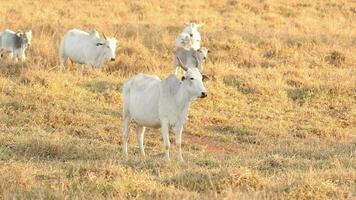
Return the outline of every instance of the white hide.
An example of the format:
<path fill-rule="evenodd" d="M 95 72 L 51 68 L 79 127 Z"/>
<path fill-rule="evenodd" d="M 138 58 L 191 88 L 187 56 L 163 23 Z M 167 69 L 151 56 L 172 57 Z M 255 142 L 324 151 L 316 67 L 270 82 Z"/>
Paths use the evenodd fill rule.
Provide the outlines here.
<path fill-rule="evenodd" d="M 197 50 L 191 49 L 193 48 L 189 49 L 190 50 L 180 47 L 179 47 L 175 49 L 173 60 L 173 67 L 177 76 L 178 72 L 177 70 L 178 70 L 182 63 L 185 67 L 192 68 L 198 68 L 201 73 L 203 73 L 203 63 L 206 61 L 209 50 L 207 48 L 203 47 Z M 178 59 L 182 62 L 181 64 Z"/>
<path fill-rule="evenodd" d="M 169 149 L 170 145 L 168 133 L 170 127 L 175 131 L 178 150 L 178 159 L 182 161 L 181 144 L 181 137 L 183 126 L 187 120 L 189 106 L 193 100 L 199 97 L 203 98 L 207 96 L 207 93 L 202 80 L 202 76 L 198 69 L 195 68 L 186 70 L 185 79 L 182 81 L 178 80 L 175 75 L 170 75 L 166 80 L 160 80 L 158 77 L 141 74 L 135 75 L 124 84 L 123 89 L 123 143 L 123 152 L 126 157 L 128 156 L 127 148 L 129 124 L 131 120 L 136 122 L 138 124 L 137 131 L 137 137 L 141 152 L 144 156 L 143 138 L 145 127 L 156 128 L 161 128 L 165 149 L 165 155 L 168 160 L 169 158 Z"/>
<path fill-rule="evenodd" d="M 176 39 L 176 42 L 175 47 L 182 47 L 188 49 L 192 48 L 196 50 L 197 50 L 200 48 L 201 42 L 201 36 L 198 30 L 199 27 L 201 27 L 201 25 L 193 23 L 186 23 L 182 33 L 180 33 Z"/>
<path fill-rule="evenodd" d="M 100 39 L 97 31 L 93 31 L 89 33 L 76 29 L 72 29 L 66 33 L 62 40 L 60 48 L 60 62 L 62 67 L 68 58 L 74 62 L 87 65 L 91 67 L 99 68 L 106 62 L 110 60 L 113 61 L 115 60 L 115 53 L 117 44 L 117 40 L 114 38 Z"/>

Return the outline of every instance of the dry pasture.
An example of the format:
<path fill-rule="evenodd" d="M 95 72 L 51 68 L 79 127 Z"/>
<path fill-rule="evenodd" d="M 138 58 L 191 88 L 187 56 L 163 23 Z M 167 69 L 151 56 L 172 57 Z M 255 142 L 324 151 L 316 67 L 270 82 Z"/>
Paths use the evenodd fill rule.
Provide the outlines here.
<path fill-rule="evenodd" d="M 134 1 L 96 0 L 37 0 L 0 0 L 0 29 L 33 30 L 33 44 L 27 53 L 28 60 L 22 64 L 0 59 L 0 199 L 356 199 L 356 2 L 352 0 L 248 0 L 244 1 L 226 0 L 165 1 L 161 0 Z M 175 38 L 186 21 L 194 21 L 206 23 L 202 30 L 202 44 L 212 50 L 204 69 L 212 77 L 206 84 L 209 94 L 208 98 L 194 102 L 189 113 L 189 120 L 183 133 L 183 155 L 186 162 L 164 162 L 161 134 L 156 130 L 147 130 L 145 140 L 147 159 L 140 158 L 133 128 L 130 132 L 129 151 L 131 157 L 127 162 L 123 159 L 120 146 L 121 128 L 121 84 L 132 75 L 139 72 L 155 74 L 163 78 L 172 72 L 172 54 Z M 78 71 L 78 65 L 70 65 L 65 73 L 58 70 L 58 49 L 61 36 L 70 28 L 80 28 L 88 31 L 94 28 L 109 35 L 116 35 L 119 42 L 116 62 L 107 64 L 102 71 L 86 71 L 83 75 Z M 175 154 L 173 144 L 172 159 Z M 171 135 L 172 144 L 175 138 Z"/>

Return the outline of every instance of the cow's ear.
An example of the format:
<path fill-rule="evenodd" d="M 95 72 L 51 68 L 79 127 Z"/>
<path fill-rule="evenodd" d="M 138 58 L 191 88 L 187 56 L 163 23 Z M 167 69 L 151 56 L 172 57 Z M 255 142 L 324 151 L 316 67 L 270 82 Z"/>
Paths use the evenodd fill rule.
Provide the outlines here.
<path fill-rule="evenodd" d="M 196 24 L 196 27 L 199 28 L 203 26 L 205 24 L 203 23 L 199 23 L 201 24 Z"/>
<path fill-rule="evenodd" d="M 96 43 L 96 47 L 97 46 L 105 45 L 103 43 Z"/>
<path fill-rule="evenodd" d="M 203 82 L 204 81 L 209 80 L 209 77 L 207 75 L 203 74 L 202 77 Z"/>
<path fill-rule="evenodd" d="M 185 76 L 182 76 L 181 81 L 183 81 L 187 78 Z"/>
<path fill-rule="evenodd" d="M 32 30 L 30 30 L 25 33 L 28 37 L 30 37 L 32 36 Z"/>

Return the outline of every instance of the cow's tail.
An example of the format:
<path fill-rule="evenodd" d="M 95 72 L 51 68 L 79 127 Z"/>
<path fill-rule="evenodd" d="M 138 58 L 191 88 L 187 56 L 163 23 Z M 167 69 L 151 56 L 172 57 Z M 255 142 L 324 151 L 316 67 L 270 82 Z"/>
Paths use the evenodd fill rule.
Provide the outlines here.
<path fill-rule="evenodd" d="M 130 79 L 124 83 L 122 90 L 123 98 L 123 111 L 122 116 L 123 114 L 123 119 L 128 118 L 126 117 L 130 117 L 129 110 L 130 96 L 130 92 L 133 80 L 132 79 L 132 78 Z"/>

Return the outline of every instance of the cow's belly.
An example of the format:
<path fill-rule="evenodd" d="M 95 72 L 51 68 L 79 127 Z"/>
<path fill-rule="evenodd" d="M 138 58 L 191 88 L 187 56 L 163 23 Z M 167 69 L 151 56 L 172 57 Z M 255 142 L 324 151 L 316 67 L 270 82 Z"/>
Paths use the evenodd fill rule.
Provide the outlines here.
<path fill-rule="evenodd" d="M 152 93 L 144 95 L 136 93 L 137 94 L 130 94 L 132 95 L 130 101 L 130 114 L 132 119 L 138 123 L 142 125 L 147 127 L 158 128 L 160 127 L 160 121 L 158 109 L 158 96 L 153 90 Z"/>
<path fill-rule="evenodd" d="M 81 64 L 89 64 L 92 58 L 90 57 L 93 55 L 88 55 L 90 50 L 87 49 L 90 48 L 85 46 L 87 46 L 86 44 L 76 45 L 71 44 L 71 45 L 66 44 L 65 51 L 66 56 L 72 60 L 74 62 Z M 68 41 L 67 43 L 69 43 Z"/>
<path fill-rule="evenodd" d="M 86 55 L 84 55 L 81 53 L 77 51 L 78 52 L 70 52 L 69 51 L 68 56 L 73 62 L 81 64 L 87 64 L 87 60 L 85 56 Z"/>
<path fill-rule="evenodd" d="M 137 123 L 144 126 L 154 128 L 159 128 L 160 126 L 160 120 L 158 114 L 158 109 L 156 109 L 153 107 L 148 108 L 148 106 L 140 106 L 136 104 L 136 106 L 132 105 L 130 109 L 131 118 Z"/>
<path fill-rule="evenodd" d="M 1 48 L 0 46 L 0 50 L 3 52 L 9 53 L 14 51 L 14 48 L 10 46 L 2 46 Z"/>
<path fill-rule="evenodd" d="M 135 118 L 132 119 L 132 120 L 141 125 L 146 127 L 153 128 L 160 128 L 161 126 L 160 120 L 153 120 L 147 121 L 147 119 Z"/>

